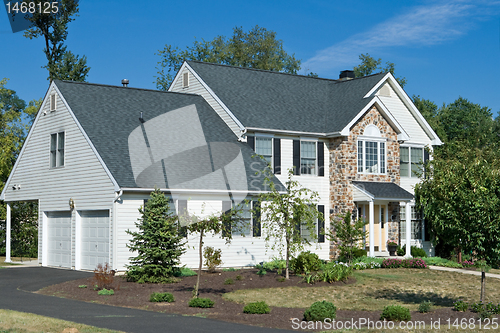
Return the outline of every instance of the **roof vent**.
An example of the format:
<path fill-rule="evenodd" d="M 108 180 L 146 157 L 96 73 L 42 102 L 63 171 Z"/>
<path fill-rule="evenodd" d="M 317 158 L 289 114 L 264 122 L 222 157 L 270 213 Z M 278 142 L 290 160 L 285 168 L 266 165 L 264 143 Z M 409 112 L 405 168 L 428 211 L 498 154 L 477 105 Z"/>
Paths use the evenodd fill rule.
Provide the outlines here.
<path fill-rule="evenodd" d="M 341 71 L 339 76 L 339 80 L 343 81 L 346 80 L 354 79 L 355 78 L 355 74 L 353 70 L 343 70 L 345 71 Z"/>
<path fill-rule="evenodd" d="M 123 79 L 121 82 L 123 86 L 123 87 L 127 87 L 129 83 L 129 80 L 127 79 Z"/>

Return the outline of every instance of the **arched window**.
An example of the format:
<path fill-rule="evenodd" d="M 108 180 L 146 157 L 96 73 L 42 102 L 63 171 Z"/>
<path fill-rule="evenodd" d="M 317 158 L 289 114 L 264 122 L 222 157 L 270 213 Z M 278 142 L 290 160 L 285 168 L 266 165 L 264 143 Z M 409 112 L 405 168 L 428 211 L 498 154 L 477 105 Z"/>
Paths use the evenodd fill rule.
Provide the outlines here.
<path fill-rule="evenodd" d="M 369 123 L 364 130 L 362 135 L 358 136 L 357 149 L 358 154 L 357 159 L 358 163 L 358 173 L 375 174 L 386 174 L 386 139 L 382 137 L 379 128 L 375 125 Z"/>

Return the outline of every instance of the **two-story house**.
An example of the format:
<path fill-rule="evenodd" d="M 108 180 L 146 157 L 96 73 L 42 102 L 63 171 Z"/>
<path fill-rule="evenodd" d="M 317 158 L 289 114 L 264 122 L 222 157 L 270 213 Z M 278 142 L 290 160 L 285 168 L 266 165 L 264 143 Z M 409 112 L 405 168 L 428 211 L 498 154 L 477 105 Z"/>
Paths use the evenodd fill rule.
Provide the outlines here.
<path fill-rule="evenodd" d="M 330 217 L 343 212 L 355 210 L 369 221 L 369 236 L 365 243 L 370 255 L 385 254 L 387 241 L 393 240 L 402 244 L 410 243 L 422 247 L 432 256 L 433 249 L 425 230 L 425 224 L 420 214 L 414 209 L 413 189 L 421 173 L 422 164 L 428 157 L 426 150 L 442 143 L 399 84 L 390 73 L 383 73 L 355 79 L 352 71 L 343 71 L 338 80 L 332 80 L 198 62 L 190 61 L 184 63 L 168 91 L 184 92 L 202 95 L 240 140 L 245 140 L 258 154 L 262 155 L 272 164 L 276 177 L 284 182 L 288 168 L 294 168 L 297 178 L 303 186 L 318 192 L 321 198 L 320 205 L 326 207 L 325 224 L 327 229 Z M 338 255 L 335 243 L 331 243 L 330 256 Z"/>
<path fill-rule="evenodd" d="M 309 248 L 325 260 L 338 255 L 335 244 L 327 241 L 321 231 L 329 228 L 331 216 L 347 211 L 356 212 L 368 220 L 369 236 L 365 243 L 370 255 L 385 254 L 387 240 L 416 244 L 431 252 L 432 248 L 426 237 L 424 224 L 413 208 L 413 186 L 418 180 L 417 173 L 426 157 L 425 149 L 442 143 L 391 74 L 379 74 L 351 80 L 351 71 L 343 72 L 339 81 L 196 62 L 186 62 L 179 71 L 168 92 L 62 81 L 52 82 L 0 198 L 7 203 L 7 247 L 9 256 L 11 206 L 17 201 L 37 201 L 39 210 L 39 261 L 40 265 L 93 270 L 97 263 L 109 262 L 115 270 L 124 270 L 131 254 L 127 247 L 130 237 L 126 230 L 133 230 L 140 215 L 139 210 L 154 188 L 160 188 L 170 199 L 172 210 L 201 217 L 226 210 L 244 200 L 250 200 L 245 215 L 249 222 L 243 236 L 236 232 L 229 246 L 217 234 L 206 238 L 205 245 L 221 248 L 224 266 L 249 266 L 278 255 L 266 247 L 259 216 L 252 216 L 250 210 L 257 196 L 266 190 L 262 170 L 268 165 L 254 154 L 262 155 L 273 168 L 275 185 L 281 186 L 289 169 L 295 169 L 295 176 L 303 186 L 318 192 L 320 197 L 317 209 L 325 214 L 325 221 L 317 225 L 316 235 L 306 235 L 316 242 Z M 189 234 L 188 249 L 181 259 L 183 264 L 194 268 L 198 260 L 198 234 Z"/>

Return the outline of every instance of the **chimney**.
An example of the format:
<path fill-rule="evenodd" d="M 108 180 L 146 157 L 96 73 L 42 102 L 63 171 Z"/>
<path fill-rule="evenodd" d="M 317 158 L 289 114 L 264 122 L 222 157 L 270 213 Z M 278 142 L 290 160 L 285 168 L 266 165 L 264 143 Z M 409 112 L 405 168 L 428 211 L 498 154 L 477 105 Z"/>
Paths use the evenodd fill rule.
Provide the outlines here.
<path fill-rule="evenodd" d="M 127 79 L 123 79 L 121 82 L 123 86 L 123 87 L 127 87 L 129 83 L 129 80 Z"/>
<path fill-rule="evenodd" d="M 355 78 L 355 75 L 353 70 L 343 70 L 345 71 L 341 71 L 339 76 L 339 80 L 342 81 L 353 79 Z"/>

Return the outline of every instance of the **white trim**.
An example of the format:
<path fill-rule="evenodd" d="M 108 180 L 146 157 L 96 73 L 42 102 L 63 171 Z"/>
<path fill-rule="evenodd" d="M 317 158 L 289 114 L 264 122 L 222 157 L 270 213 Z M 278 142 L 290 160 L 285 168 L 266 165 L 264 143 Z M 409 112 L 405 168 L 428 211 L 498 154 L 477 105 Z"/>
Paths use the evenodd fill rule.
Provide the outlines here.
<path fill-rule="evenodd" d="M 344 127 L 340 133 L 343 136 L 349 136 L 350 132 L 350 128 L 360 119 L 364 116 L 367 111 L 374 105 L 379 108 L 379 112 L 385 117 L 391 127 L 393 127 L 396 131 L 398 136 L 398 140 L 402 140 L 405 141 L 410 139 L 410 137 L 392 114 L 383 103 L 378 96 L 374 96 L 370 102 Z"/>
<path fill-rule="evenodd" d="M 57 86 L 55 84 L 54 87 L 59 94 L 62 102 L 63 102 L 67 109 L 70 114 L 83 135 L 85 139 L 95 154 L 97 158 L 101 164 L 103 168 L 114 185 L 114 190 L 119 192 L 120 188 L 120 187 L 109 170 L 95 147 L 83 128 L 76 117 L 69 105 L 62 94 L 60 92 Z"/>
<path fill-rule="evenodd" d="M 390 85 L 399 97 L 407 107 L 410 111 L 417 121 L 422 127 L 431 140 L 431 145 L 442 145 L 443 143 L 416 107 L 413 102 L 404 90 L 391 73 L 387 73 L 363 98 L 367 98 L 374 94 L 377 89 L 388 80 Z"/>
<path fill-rule="evenodd" d="M 178 193 L 186 193 L 209 194 L 225 194 L 229 193 L 236 194 L 247 194 L 251 195 L 252 194 L 269 193 L 269 191 L 254 191 L 250 190 L 246 191 L 242 190 L 218 190 L 196 189 L 179 189 L 163 188 L 158 189 L 163 192 Z M 121 188 L 125 192 L 142 192 L 149 193 L 155 190 L 155 188 Z M 282 191 L 278 193 L 286 193 L 286 191 Z"/>
<path fill-rule="evenodd" d="M 185 60 L 183 64 L 177 73 L 175 78 L 167 91 L 171 91 L 178 79 L 180 73 L 185 69 L 189 70 L 191 73 L 200 83 L 207 91 L 219 104 L 226 112 L 237 125 L 242 132 L 246 129 L 242 124 L 236 117 L 222 101 L 214 92 L 201 78 Z"/>
<path fill-rule="evenodd" d="M 254 137 L 270 138 L 274 138 L 275 135 L 273 134 L 267 133 L 263 133 L 255 132 L 254 134 L 253 132 Z"/>
<path fill-rule="evenodd" d="M 375 256 L 374 251 L 374 202 L 370 200 L 369 205 L 369 253 L 368 257 L 373 257 Z"/>
<path fill-rule="evenodd" d="M 11 257 L 11 207 L 9 203 L 6 203 L 6 257 L 5 262 L 10 263 L 12 262 Z"/>
<path fill-rule="evenodd" d="M 48 252 L 49 248 L 48 239 L 48 219 L 47 212 L 43 212 L 42 215 L 42 266 L 48 266 Z"/>
<path fill-rule="evenodd" d="M 75 215 L 75 270 L 81 270 L 82 240 L 82 224 L 80 211 L 74 209 Z"/>
<path fill-rule="evenodd" d="M 326 133 L 308 132 L 296 131 L 282 130 L 265 128 L 251 127 L 246 127 L 247 130 L 250 131 L 257 133 L 258 132 L 262 132 L 277 133 L 281 134 L 298 135 L 296 136 L 304 135 L 316 137 L 320 137 L 330 135 L 338 134 L 340 132 L 335 132 L 327 134 Z M 340 136 L 340 133 L 339 135 L 336 136 Z"/>

